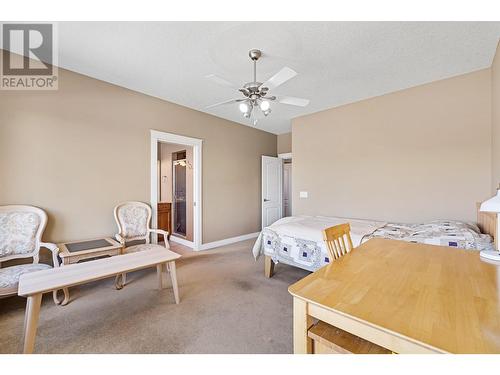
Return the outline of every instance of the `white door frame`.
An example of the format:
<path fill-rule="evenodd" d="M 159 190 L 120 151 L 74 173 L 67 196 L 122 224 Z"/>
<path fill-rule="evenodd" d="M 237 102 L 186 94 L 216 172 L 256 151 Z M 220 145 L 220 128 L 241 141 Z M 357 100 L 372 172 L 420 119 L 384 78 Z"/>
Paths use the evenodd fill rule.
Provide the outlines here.
<path fill-rule="evenodd" d="M 157 210 L 159 187 L 159 177 L 157 164 L 158 152 L 158 142 L 179 144 L 193 147 L 193 202 L 194 206 L 193 213 L 193 241 L 189 241 L 171 236 L 169 240 L 182 244 L 191 248 L 196 251 L 201 249 L 202 239 L 202 141 L 201 139 L 193 138 L 155 130 L 150 130 L 151 152 L 151 181 L 150 179 L 151 194 L 150 198 L 152 210 L 152 227 L 157 228 Z M 153 243 L 157 243 L 157 236 L 152 236 Z"/>
<path fill-rule="evenodd" d="M 278 158 L 285 159 L 292 159 L 292 153 L 290 152 L 288 153 L 282 153 L 278 154 Z"/>

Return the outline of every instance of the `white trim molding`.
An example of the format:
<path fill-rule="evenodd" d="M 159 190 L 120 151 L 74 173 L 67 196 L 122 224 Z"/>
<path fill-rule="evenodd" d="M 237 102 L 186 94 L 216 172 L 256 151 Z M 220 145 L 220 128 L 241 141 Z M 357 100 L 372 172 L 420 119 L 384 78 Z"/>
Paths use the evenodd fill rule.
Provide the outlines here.
<path fill-rule="evenodd" d="M 193 174 L 194 178 L 193 189 L 193 202 L 194 206 L 193 215 L 193 242 L 184 240 L 183 244 L 196 250 L 200 250 L 202 242 L 202 145 L 203 141 L 200 139 L 188 137 L 170 133 L 154 130 L 150 130 L 151 153 L 150 168 L 150 198 L 152 209 L 152 227 L 157 228 L 157 222 L 158 185 L 158 169 L 157 165 L 158 151 L 158 142 L 171 143 L 179 144 L 193 147 Z M 157 239 L 155 235 L 152 242 L 156 243 Z M 182 242 L 176 240 L 183 240 L 176 237 L 174 242 Z M 173 236 L 169 237 L 172 241 Z"/>
<path fill-rule="evenodd" d="M 235 237 L 225 239 L 211 242 L 207 243 L 201 245 L 200 250 L 206 250 L 231 244 L 234 243 L 258 237 L 259 233 L 261 232 L 254 232 L 256 233 L 252 233 Z"/>
<path fill-rule="evenodd" d="M 169 241 L 183 245 L 192 249 L 194 249 L 194 242 L 178 237 L 174 235 L 171 235 Z"/>

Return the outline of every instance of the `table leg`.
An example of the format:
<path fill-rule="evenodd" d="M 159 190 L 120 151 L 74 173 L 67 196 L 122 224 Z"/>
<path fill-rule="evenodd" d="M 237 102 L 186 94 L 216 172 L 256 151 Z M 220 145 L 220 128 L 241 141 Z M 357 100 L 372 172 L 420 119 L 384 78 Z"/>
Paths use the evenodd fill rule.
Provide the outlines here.
<path fill-rule="evenodd" d="M 59 290 L 54 290 L 53 293 L 53 299 L 55 304 L 64 306 L 68 304 L 70 298 L 69 294 L 69 290 L 70 289 L 66 288 L 61 289 L 63 290 L 64 297 L 62 301 L 59 300 L 57 296 Z M 63 257 L 61 265 L 60 263 L 60 267 L 62 267 L 66 265 L 71 264 L 71 258 L 65 257 Z"/>
<path fill-rule="evenodd" d="M 39 316 L 40 307 L 41 307 L 42 294 L 39 293 L 34 295 L 28 296 L 26 310 L 25 314 L 24 337 L 24 354 L 29 354 L 33 353 L 34 346 Z"/>
<path fill-rule="evenodd" d="M 179 299 L 179 294 L 177 280 L 176 274 L 176 270 L 175 261 L 170 261 L 172 262 L 169 262 L 170 273 L 172 284 L 173 291 L 176 304 L 179 304 L 180 300 Z"/>
<path fill-rule="evenodd" d="M 167 277 L 169 272 L 169 267 L 168 263 L 164 263 L 163 265 L 162 263 L 162 274 L 161 272 L 162 278 L 162 285 L 167 285 Z"/>
<path fill-rule="evenodd" d="M 307 313 L 307 302 L 299 298 L 294 297 L 293 302 L 293 338 L 294 354 L 308 354 L 312 353 L 312 340 L 308 336 L 308 329 L 312 326 L 313 322 L 311 317 Z"/>
<path fill-rule="evenodd" d="M 162 274 L 163 264 L 159 264 L 155 267 L 157 267 L 157 276 L 158 288 L 159 290 L 163 289 L 163 279 Z"/>

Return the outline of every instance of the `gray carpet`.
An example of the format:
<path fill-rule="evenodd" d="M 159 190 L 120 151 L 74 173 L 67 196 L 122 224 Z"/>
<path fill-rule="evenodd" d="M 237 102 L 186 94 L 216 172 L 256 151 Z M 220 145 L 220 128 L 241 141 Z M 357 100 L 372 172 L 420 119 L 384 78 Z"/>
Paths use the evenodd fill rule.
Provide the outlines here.
<path fill-rule="evenodd" d="M 212 250 L 196 253 L 188 252 L 179 245 L 173 245 L 172 249 L 184 255 L 177 263 L 177 270 L 181 301 L 179 305 L 174 304 L 170 281 L 167 288 L 157 291 L 156 272 L 152 269 L 132 273 L 128 275 L 126 288 L 118 291 L 114 289 L 114 280 L 107 279 L 71 289 L 71 302 L 65 307 L 55 306 L 50 294 L 44 295 L 34 353 L 292 353 L 292 299 L 287 290 L 289 285 L 307 275 L 306 271 L 280 264 L 275 267 L 275 276 L 269 280 L 263 276 L 263 258 L 255 263 L 250 251 L 254 239 Z M 18 297 L 0 299 L 0 353 L 22 353 L 22 340 L 25 299 Z"/>

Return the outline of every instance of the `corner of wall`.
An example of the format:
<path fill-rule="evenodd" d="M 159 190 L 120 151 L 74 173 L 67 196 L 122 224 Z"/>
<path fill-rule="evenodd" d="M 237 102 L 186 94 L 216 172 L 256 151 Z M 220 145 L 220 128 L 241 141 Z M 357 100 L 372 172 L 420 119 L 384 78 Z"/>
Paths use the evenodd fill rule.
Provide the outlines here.
<path fill-rule="evenodd" d="M 499 40 L 490 70 L 491 88 L 491 167 L 491 179 L 492 193 L 495 192 L 500 182 L 500 109 L 498 103 L 500 99 L 500 42 Z"/>
<path fill-rule="evenodd" d="M 277 136 L 277 153 L 279 154 L 292 152 L 292 132 L 287 133 L 281 134 Z"/>

